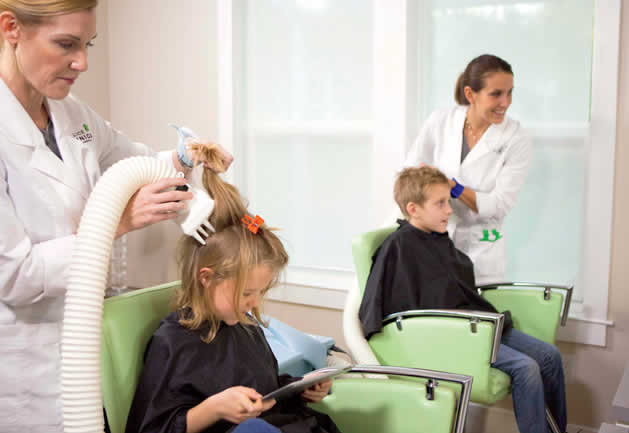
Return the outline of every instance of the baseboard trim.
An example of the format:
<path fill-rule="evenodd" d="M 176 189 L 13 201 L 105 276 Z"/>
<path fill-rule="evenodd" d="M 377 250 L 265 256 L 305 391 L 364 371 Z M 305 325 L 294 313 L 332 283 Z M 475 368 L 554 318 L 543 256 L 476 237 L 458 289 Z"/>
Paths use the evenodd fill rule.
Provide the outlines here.
<path fill-rule="evenodd" d="M 467 417 L 465 428 L 465 433 L 519 433 L 513 412 L 507 409 L 496 407 L 491 407 L 474 403 L 470 403 L 468 408 Z M 567 428 L 567 433 L 597 433 L 598 430 L 591 427 L 569 424 Z"/>

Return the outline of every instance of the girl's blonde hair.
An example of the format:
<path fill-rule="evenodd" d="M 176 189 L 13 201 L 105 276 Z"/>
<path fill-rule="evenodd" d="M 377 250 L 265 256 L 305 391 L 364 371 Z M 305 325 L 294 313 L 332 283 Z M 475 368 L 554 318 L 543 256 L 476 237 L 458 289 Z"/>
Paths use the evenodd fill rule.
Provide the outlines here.
<path fill-rule="evenodd" d="M 214 171 L 222 171 L 222 163 L 218 152 L 215 147 L 201 147 L 192 143 L 191 148 L 203 152 L 213 170 L 205 169 L 203 175 L 203 185 L 216 203 L 210 221 L 216 232 L 210 232 L 205 245 L 201 245 L 193 237 L 183 236 L 178 247 L 178 261 L 182 287 L 176 292 L 175 306 L 180 312 L 179 322 L 184 326 L 191 329 L 198 329 L 207 322 L 210 330 L 202 339 L 208 343 L 214 339 L 220 325 L 213 302 L 213 289 L 224 280 L 235 280 L 235 287 L 233 299 L 234 312 L 241 323 L 250 324 L 254 323 L 237 309 L 250 272 L 253 267 L 261 265 L 269 268 L 275 276 L 269 287 L 277 284 L 281 270 L 285 267 L 288 261 L 288 256 L 280 240 L 264 223 L 255 235 L 241 221 L 245 215 L 250 215 L 238 190 L 233 186 L 223 181 Z M 201 280 L 200 270 L 206 267 L 211 269 L 209 293 Z M 251 312 L 258 322 L 262 322 L 257 306 Z"/>
<path fill-rule="evenodd" d="M 60 15 L 86 10 L 91 10 L 97 6 L 99 0 L 4 0 L 0 0 L 0 13 L 7 11 L 13 13 L 21 24 L 26 25 L 36 25 L 41 23 L 45 18 Z M 3 39 L 0 34 L 0 43 Z"/>

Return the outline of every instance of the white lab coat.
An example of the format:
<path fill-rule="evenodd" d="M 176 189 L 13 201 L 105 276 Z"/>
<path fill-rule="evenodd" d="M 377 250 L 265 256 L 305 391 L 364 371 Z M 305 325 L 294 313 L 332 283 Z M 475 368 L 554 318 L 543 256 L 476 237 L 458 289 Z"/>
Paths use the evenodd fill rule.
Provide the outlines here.
<path fill-rule="evenodd" d="M 95 112 L 71 96 L 59 101 L 47 100 L 62 161 L 46 146 L 42 134 L 4 82 L 0 78 L 0 219 L 3 223 L 0 238 L 0 361 L 0 432 L 40 432 L 53 433 L 62 431 L 62 404 L 60 400 L 60 335 L 67 278 L 72 248 L 81 215 L 87 199 L 96 182 L 105 170 L 120 159 L 135 155 L 153 155 L 152 151 L 143 144 L 135 143 L 116 131 Z"/>
<path fill-rule="evenodd" d="M 459 183 L 475 191 L 478 214 L 457 200 L 452 200 L 453 214 L 448 225 L 448 231 L 456 247 L 468 255 L 474 263 L 477 284 L 504 279 L 505 263 L 505 242 L 508 237 L 503 228 L 503 220 L 514 205 L 527 173 L 531 159 L 531 143 L 518 122 L 506 116 L 502 124 L 492 124 L 469 153 L 461 165 L 462 133 L 468 106 L 457 106 L 451 109 L 437 110 L 429 116 L 406 158 L 404 166 L 417 166 L 420 162 L 437 167 L 450 178 L 455 177 Z"/>

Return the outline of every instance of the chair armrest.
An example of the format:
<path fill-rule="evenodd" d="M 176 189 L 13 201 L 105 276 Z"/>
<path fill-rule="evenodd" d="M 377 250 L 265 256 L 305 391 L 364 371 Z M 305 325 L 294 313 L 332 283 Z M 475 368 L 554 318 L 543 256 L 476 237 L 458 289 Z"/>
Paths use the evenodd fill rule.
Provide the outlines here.
<path fill-rule="evenodd" d="M 440 382 L 447 382 L 460 387 L 459 397 L 456 412 L 456 416 L 454 433 L 463 433 L 467 410 L 470 398 L 473 380 L 472 376 L 448 373 L 439 371 L 414 368 L 387 366 L 361 365 L 356 365 L 347 374 L 366 374 L 373 379 L 373 375 L 378 375 L 425 379 L 426 399 L 431 401 L 434 397 L 434 389 Z M 318 370 L 323 372 L 329 370 L 334 370 L 334 368 L 325 368 Z"/>
<path fill-rule="evenodd" d="M 380 374 L 391 376 L 407 376 L 427 379 L 428 382 L 426 386 L 427 394 L 431 393 L 434 386 L 433 380 L 437 380 L 460 385 L 461 389 L 459 402 L 457 410 L 457 416 L 455 429 L 455 433 L 463 433 L 465 420 L 471 392 L 473 380 L 472 376 L 463 375 L 424 369 L 402 367 L 382 366 L 371 366 L 359 365 L 351 369 L 349 373 L 357 373 Z"/>
<path fill-rule="evenodd" d="M 564 285 L 545 282 L 496 282 L 477 286 L 477 290 L 479 294 L 486 290 L 494 290 L 502 288 L 500 287 L 543 288 L 544 290 L 544 298 L 548 299 L 552 290 L 562 290 L 566 292 L 564 298 L 561 318 L 560 322 L 561 326 L 565 326 L 567 321 L 574 285 Z"/>
<path fill-rule="evenodd" d="M 383 319 L 383 326 L 395 321 L 397 328 L 402 329 L 404 319 L 414 317 L 440 317 L 459 318 L 469 320 L 472 328 L 472 332 L 475 332 L 474 324 L 480 321 L 490 322 L 494 324 L 494 331 L 491 354 L 490 363 L 494 363 L 496 360 L 504 323 L 504 315 L 501 313 L 494 313 L 481 311 L 465 310 L 441 309 L 427 309 L 423 310 L 410 310 L 389 315 Z"/>

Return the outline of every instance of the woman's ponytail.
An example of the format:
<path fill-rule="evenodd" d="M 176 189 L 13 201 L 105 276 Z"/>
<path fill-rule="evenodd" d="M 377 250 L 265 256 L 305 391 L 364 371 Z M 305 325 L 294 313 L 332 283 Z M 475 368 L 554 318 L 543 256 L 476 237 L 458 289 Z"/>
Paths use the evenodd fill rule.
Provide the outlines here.
<path fill-rule="evenodd" d="M 466 84 L 464 79 L 465 71 L 459 75 L 455 87 L 454 98 L 456 103 L 460 105 L 469 105 L 469 101 L 467 99 L 465 95 L 464 89 Z"/>

